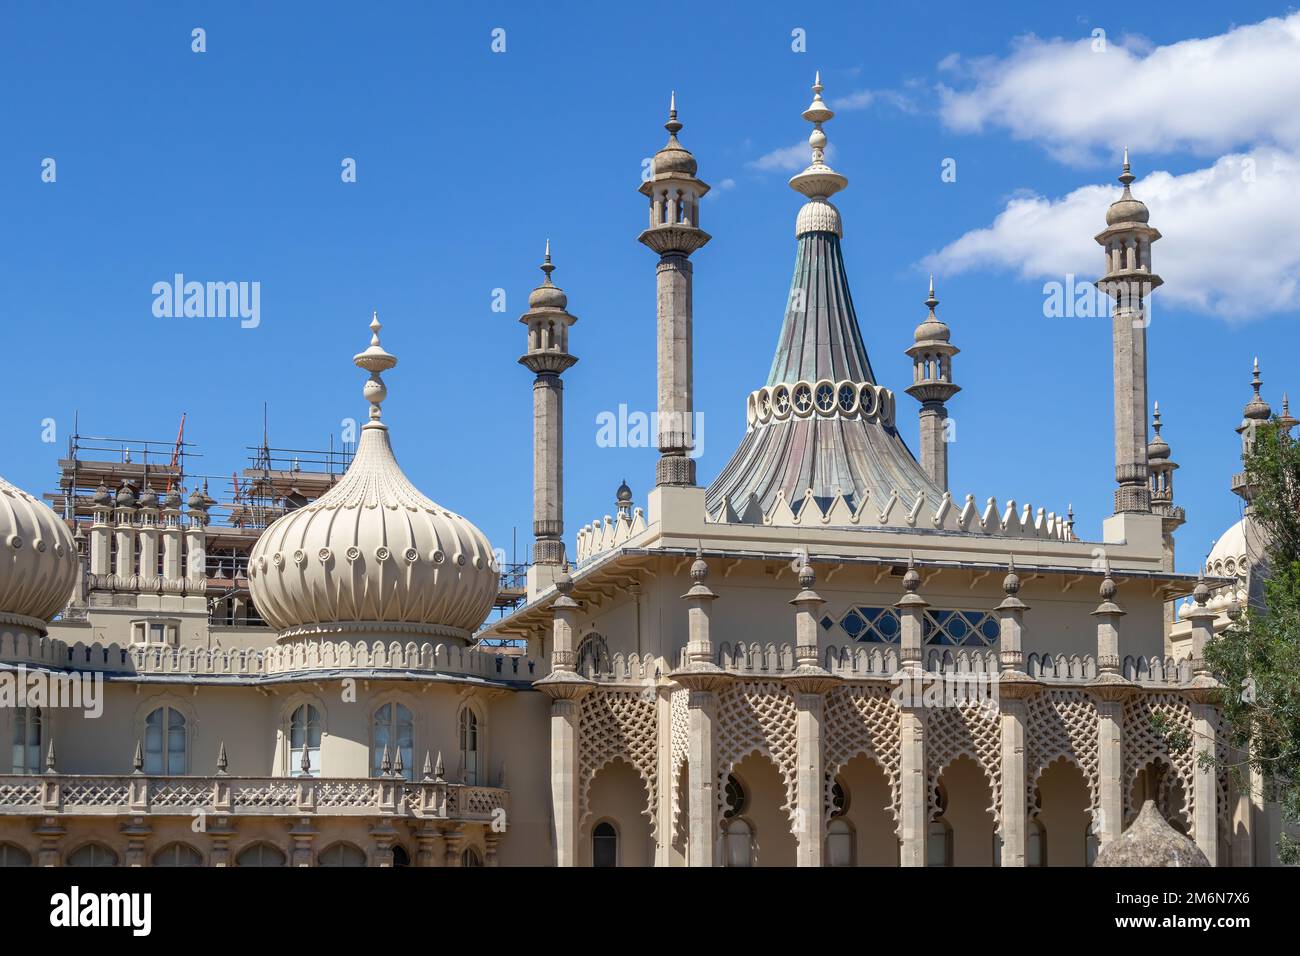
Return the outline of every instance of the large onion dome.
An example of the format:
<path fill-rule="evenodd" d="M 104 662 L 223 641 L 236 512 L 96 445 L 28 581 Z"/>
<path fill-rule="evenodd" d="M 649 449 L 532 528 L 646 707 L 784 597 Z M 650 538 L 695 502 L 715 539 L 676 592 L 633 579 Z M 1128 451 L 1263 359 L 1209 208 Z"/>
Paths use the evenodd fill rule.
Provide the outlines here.
<path fill-rule="evenodd" d="M 1160 813 L 1154 800 L 1147 800 L 1134 821 L 1123 834 L 1101 849 L 1094 864 L 1098 867 L 1207 867 L 1211 864 L 1196 843 L 1173 828 Z"/>
<path fill-rule="evenodd" d="M 371 374 L 363 390 L 370 406 L 370 421 L 363 427 L 354 460 L 338 483 L 318 499 L 279 518 L 261 536 L 250 554 L 249 583 L 253 601 L 264 618 L 281 632 L 281 640 L 317 633 L 406 633 L 467 639 L 489 613 L 500 584 L 492 549 L 485 535 L 468 520 L 443 508 L 422 494 L 403 473 L 392 452 L 388 428 L 380 420 L 380 406 L 388 393 L 379 373 L 395 366 L 398 360 L 381 348 L 377 315 L 371 322 L 371 345 L 353 361 Z"/>
<path fill-rule="evenodd" d="M 0 477 L 0 623 L 17 625 L 44 632 L 45 626 L 67 603 L 72 593 L 78 572 L 78 559 L 71 534 L 63 521 L 52 511 L 33 497 Z"/>

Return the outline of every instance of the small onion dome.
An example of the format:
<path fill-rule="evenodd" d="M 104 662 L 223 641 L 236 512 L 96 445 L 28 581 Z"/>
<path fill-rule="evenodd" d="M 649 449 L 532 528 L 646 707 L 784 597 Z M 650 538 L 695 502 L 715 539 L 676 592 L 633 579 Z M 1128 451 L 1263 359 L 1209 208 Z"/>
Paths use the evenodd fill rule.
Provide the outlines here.
<path fill-rule="evenodd" d="M 146 485 L 139 499 L 139 506 L 142 508 L 149 508 L 156 509 L 160 503 L 157 495 L 150 486 Z"/>
<path fill-rule="evenodd" d="M 654 155 L 652 162 L 652 172 L 655 176 L 670 174 L 688 177 L 695 177 L 698 167 L 693 155 L 678 142 L 677 135 L 683 125 L 677 118 L 674 92 L 670 99 L 669 120 L 664 124 L 670 135 L 667 144 Z"/>
<path fill-rule="evenodd" d="M 178 491 L 174 487 L 165 494 L 163 501 L 163 507 L 167 509 L 179 509 L 181 505 L 181 497 Z"/>
<path fill-rule="evenodd" d="M 950 330 L 948 326 L 936 317 L 935 309 L 939 302 L 935 295 L 933 276 L 931 276 L 928 296 L 924 303 L 929 311 L 927 318 L 915 328 L 914 338 L 916 342 L 933 341 L 946 342 L 950 341 Z"/>
<path fill-rule="evenodd" d="M 1102 848 L 1097 855 L 1094 865 L 1098 867 L 1209 867 L 1209 861 L 1193 840 L 1173 828 L 1160 813 L 1154 800 L 1147 800 L 1134 821 L 1123 834 Z"/>
<path fill-rule="evenodd" d="M 68 602 L 74 588 L 79 566 L 73 539 L 66 525 L 56 514 L 33 497 L 0 477 L 0 619 L 18 618 L 14 623 L 44 632 L 44 627 Z"/>
<path fill-rule="evenodd" d="M 187 499 L 187 505 L 190 510 L 202 511 L 206 511 L 209 505 L 209 500 L 206 494 L 197 486 L 196 486 Z"/>
<path fill-rule="evenodd" d="M 555 268 L 552 262 L 548 238 L 545 248 L 544 262 L 540 267 L 545 275 L 544 282 L 530 293 L 528 300 L 529 307 L 534 310 L 546 308 L 562 310 L 567 309 L 567 295 L 558 287 L 552 284 L 551 274 Z"/>
<path fill-rule="evenodd" d="M 388 394 L 379 373 L 395 366 L 397 359 L 381 348 L 378 317 L 373 319 L 371 347 L 354 358 L 356 364 L 371 373 L 364 392 L 371 404 L 370 420 L 363 426 L 356 453 L 343 478 L 320 498 L 280 517 L 261 535 L 250 553 L 249 584 L 253 600 L 265 619 L 289 638 L 295 630 L 309 631 L 313 625 L 343 625 L 343 630 L 367 630 L 376 625 L 403 625 L 396 630 L 468 640 L 490 611 L 499 588 L 499 575 L 488 538 L 468 520 L 437 505 L 415 488 L 399 467 L 391 448 L 388 427 L 380 421 L 380 404 Z"/>
<path fill-rule="evenodd" d="M 113 500 L 112 494 L 104 483 L 100 483 L 92 498 L 92 504 L 98 508 L 104 508 L 111 507 Z"/>
<path fill-rule="evenodd" d="M 624 479 L 616 491 L 616 500 L 620 503 L 631 503 L 633 499 L 633 492 Z"/>
<path fill-rule="evenodd" d="M 1153 461 L 1164 461 L 1169 459 L 1171 454 L 1171 448 L 1161 435 L 1162 424 L 1159 404 L 1157 401 L 1154 405 L 1153 420 L 1153 427 L 1154 435 L 1148 446 L 1148 460 Z"/>
<path fill-rule="evenodd" d="M 1124 191 L 1120 199 L 1113 203 L 1107 211 L 1106 220 L 1108 226 L 1130 222 L 1146 224 L 1149 220 L 1149 212 L 1145 204 L 1133 197 L 1130 190 L 1130 184 L 1137 178 L 1131 173 L 1127 147 L 1124 151 L 1123 172 L 1117 179 L 1124 185 Z"/>
<path fill-rule="evenodd" d="M 130 508 L 135 506 L 135 496 L 133 490 L 129 484 L 124 482 L 116 492 L 116 505 L 119 507 L 126 507 Z"/>

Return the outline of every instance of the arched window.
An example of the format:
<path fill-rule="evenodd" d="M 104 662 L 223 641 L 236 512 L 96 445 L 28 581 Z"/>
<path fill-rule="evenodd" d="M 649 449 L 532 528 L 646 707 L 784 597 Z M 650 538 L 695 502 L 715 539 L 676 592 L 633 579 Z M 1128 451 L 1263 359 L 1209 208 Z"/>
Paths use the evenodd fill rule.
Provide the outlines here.
<path fill-rule="evenodd" d="M 729 867 L 750 867 L 753 863 L 753 831 L 748 821 L 740 817 L 736 817 L 725 822 L 724 840 L 725 844 L 725 865 Z"/>
<path fill-rule="evenodd" d="M 364 867 L 367 863 L 365 853 L 353 844 L 341 842 L 334 844 L 321 852 L 318 857 L 318 865 L 324 867 Z"/>
<path fill-rule="evenodd" d="M 836 817 L 830 822 L 827 833 L 827 865 L 834 867 L 850 867 L 855 865 L 854 831 L 848 820 L 842 817 Z"/>
<path fill-rule="evenodd" d="M 461 709 L 459 717 L 459 737 L 463 780 L 466 784 L 475 785 L 479 784 L 479 725 L 477 713 L 468 705 Z"/>
<path fill-rule="evenodd" d="M 70 867 L 113 867 L 118 866 L 118 857 L 112 850 L 103 844 L 95 843 L 88 843 L 79 848 L 67 857 L 66 865 Z"/>
<path fill-rule="evenodd" d="M 1046 866 L 1047 856 L 1047 841 L 1045 829 L 1039 820 L 1031 818 L 1028 822 L 1026 834 L 1026 866 L 1033 867 L 1041 867 Z"/>
<path fill-rule="evenodd" d="M 463 851 L 461 858 L 461 863 L 463 867 L 483 867 L 483 861 L 476 849 L 468 848 Z"/>
<path fill-rule="evenodd" d="M 197 850 L 187 844 L 179 843 L 172 843 L 159 850 L 153 857 L 153 865 L 157 867 L 199 867 L 203 866 L 202 856 Z"/>
<path fill-rule="evenodd" d="M 16 774 L 32 774 L 41 772 L 42 712 L 39 707 L 19 707 L 14 710 L 12 740 L 12 772 Z"/>
<path fill-rule="evenodd" d="M 0 868 L 15 867 L 30 867 L 32 863 L 32 857 L 26 850 L 12 843 L 0 843 Z"/>
<path fill-rule="evenodd" d="M 753 865 L 753 827 L 743 816 L 747 808 L 748 797 L 743 785 L 735 775 L 728 776 L 724 791 L 725 808 L 724 813 L 724 865 L 731 867 L 749 867 Z"/>
<path fill-rule="evenodd" d="M 411 867 L 411 861 L 408 853 L 402 845 L 397 844 L 392 847 L 392 865 L 395 867 Z"/>
<path fill-rule="evenodd" d="M 290 720 L 290 731 L 289 735 L 290 751 L 288 755 L 290 776 L 319 776 L 321 772 L 321 724 L 319 712 L 313 704 L 302 704 L 293 711 Z M 305 745 L 310 766 L 305 772 L 302 768 L 302 754 Z"/>
<path fill-rule="evenodd" d="M 947 867 L 952 865 L 953 854 L 952 829 L 949 823 L 942 817 L 933 821 L 929 825 L 927 840 L 927 866 L 936 867 Z"/>
<path fill-rule="evenodd" d="M 592 859 L 593 867 L 616 867 L 618 863 L 618 835 L 614 826 L 607 821 L 602 821 L 593 828 L 592 835 Z"/>
<path fill-rule="evenodd" d="M 413 739 L 414 722 L 411 711 L 401 703 L 388 703 L 375 711 L 373 722 L 372 776 L 381 776 L 385 752 L 394 766 L 400 753 L 402 768 L 402 776 L 408 780 L 412 779 L 414 762 Z"/>
<path fill-rule="evenodd" d="M 187 773 L 187 735 L 186 718 L 182 712 L 171 706 L 162 706 L 150 712 L 145 721 L 144 760 L 144 772 L 148 774 L 182 775 Z"/>
<path fill-rule="evenodd" d="M 269 843 L 259 842 L 251 845 L 242 850 L 236 858 L 236 865 L 243 867 L 284 867 L 287 863 L 287 858 L 281 850 Z"/>

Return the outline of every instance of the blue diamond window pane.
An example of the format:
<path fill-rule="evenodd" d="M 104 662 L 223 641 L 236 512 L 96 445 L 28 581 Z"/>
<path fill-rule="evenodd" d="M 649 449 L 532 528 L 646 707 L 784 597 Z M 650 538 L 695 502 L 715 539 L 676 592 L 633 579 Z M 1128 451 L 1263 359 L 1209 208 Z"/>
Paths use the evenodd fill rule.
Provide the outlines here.
<path fill-rule="evenodd" d="M 868 622 L 874 624 L 884 611 L 882 608 L 858 608 L 859 613 L 861 613 Z"/>
<path fill-rule="evenodd" d="M 841 627 L 848 633 L 850 637 L 857 638 L 858 634 L 866 627 L 865 623 L 857 613 L 849 612 L 841 622 Z"/>
<path fill-rule="evenodd" d="M 1000 628 L 997 620 L 989 615 L 981 626 L 981 631 L 986 639 L 990 643 L 996 643 L 1000 636 Z"/>
<path fill-rule="evenodd" d="M 946 628 L 950 636 L 959 642 L 966 636 L 970 629 L 968 624 L 962 616 L 954 615 Z"/>
<path fill-rule="evenodd" d="M 961 615 L 970 627 L 978 627 L 985 616 L 985 612 L 971 611 L 965 611 Z"/>
<path fill-rule="evenodd" d="M 891 614 L 883 614 L 876 624 L 876 629 L 886 641 L 892 641 L 898 636 L 900 628 L 897 619 Z"/>
<path fill-rule="evenodd" d="M 937 629 L 933 621 L 928 616 L 923 619 L 923 641 L 929 641 Z"/>
<path fill-rule="evenodd" d="M 834 621 L 828 616 L 824 616 L 820 623 L 824 630 L 830 630 L 834 625 Z"/>
<path fill-rule="evenodd" d="M 945 626 L 948 620 L 954 613 L 953 611 L 943 610 L 938 610 L 930 612 L 935 621 L 941 626 Z"/>

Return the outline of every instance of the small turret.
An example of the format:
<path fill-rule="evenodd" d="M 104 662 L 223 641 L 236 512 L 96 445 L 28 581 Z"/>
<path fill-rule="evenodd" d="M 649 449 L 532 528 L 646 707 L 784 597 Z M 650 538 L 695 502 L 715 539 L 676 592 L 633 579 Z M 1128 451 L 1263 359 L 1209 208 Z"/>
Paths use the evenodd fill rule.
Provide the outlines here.
<path fill-rule="evenodd" d="M 950 328 L 938 318 L 935 311 L 938 304 L 931 275 L 928 296 L 924 303 L 928 309 L 928 316 L 914 331 L 914 345 L 905 351 L 913 359 L 914 379 L 906 391 L 920 402 L 920 443 L 922 467 L 937 486 L 946 491 L 948 487 L 948 446 L 946 402 L 961 389 L 952 380 L 952 357 L 961 351 L 950 343 Z"/>

